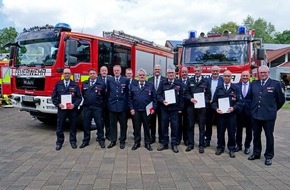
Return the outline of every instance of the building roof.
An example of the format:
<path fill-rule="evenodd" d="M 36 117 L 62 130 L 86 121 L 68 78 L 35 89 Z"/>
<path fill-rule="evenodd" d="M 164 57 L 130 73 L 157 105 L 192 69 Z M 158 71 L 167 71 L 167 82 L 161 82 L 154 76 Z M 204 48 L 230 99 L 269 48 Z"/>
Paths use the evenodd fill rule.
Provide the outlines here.
<path fill-rule="evenodd" d="M 178 46 L 176 45 L 181 45 L 182 43 L 182 41 L 176 40 L 167 40 L 165 46 L 167 47 L 174 48 Z"/>
<path fill-rule="evenodd" d="M 269 50 L 276 50 L 285 48 L 290 47 L 290 44 L 272 44 L 264 43 L 263 45 L 264 49 Z"/>
<path fill-rule="evenodd" d="M 268 63 L 269 62 L 270 62 L 290 52 L 290 46 L 285 48 L 274 50 L 266 50 L 267 56 Z"/>

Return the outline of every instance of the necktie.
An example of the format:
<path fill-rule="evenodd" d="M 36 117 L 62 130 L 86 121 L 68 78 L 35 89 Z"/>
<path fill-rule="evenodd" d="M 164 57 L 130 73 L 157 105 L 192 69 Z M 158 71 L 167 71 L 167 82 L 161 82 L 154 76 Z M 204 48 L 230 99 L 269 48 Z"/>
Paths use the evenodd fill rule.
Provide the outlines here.
<path fill-rule="evenodd" d="M 94 84 L 94 80 L 91 80 L 90 82 L 90 86 L 92 86 Z"/>
<path fill-rule="evenodd" d="M 186 84 L 186 79 L 185 80 L 184 78 L 183 83 Z"/>
<path fill-rule="evenodd" d="M 200 82 L 199 81 L 198 77 L 196 77 L 196 83 Z"/>
<path fill-rule="evenodd" d="M 119 83 L 119 78 L 117 78 L 115 79 L 116 83 Z"/>
<path fill-rule="evenodd" d="M 68 81 L 65 81 L 65 86 L 67 89 L 68 85 Z"/>
<path fill-rule="evenodd" d="M 225 87 L 226 92 L 228 89 L 228 85 L 225 85 L 226 89 Z"/>
<path fill-rule="evenodd" d="M 247 88 L 246 90 L 247 85 L 246 87 L 247 83 L 243 83 L 243 90 L 242 91 L 243 97 L 245 97 L 247 92 L 246 93 Z"/>
<path fill-rule="evenodd" d="M 155 84 L 155 88 L 157 91 L 158 87 L 158 81 L 159 79 L 158 78 L 160 77 L 156 76 Z"/>
<path fill-rule="evenodd" d="M 172 85 L 172 81 L 169 81 L 169 84 Z"/>
<path fill-rule="evenodd" d="M 141 90 L 144 86 L 144 83 L 140 83 L 140 88 Z"/>
<path fill-rule="evenodd" d="M 261 85 L 262 86 L 264 86 L 265 82 L 266 81 L 262 80 Z"/>

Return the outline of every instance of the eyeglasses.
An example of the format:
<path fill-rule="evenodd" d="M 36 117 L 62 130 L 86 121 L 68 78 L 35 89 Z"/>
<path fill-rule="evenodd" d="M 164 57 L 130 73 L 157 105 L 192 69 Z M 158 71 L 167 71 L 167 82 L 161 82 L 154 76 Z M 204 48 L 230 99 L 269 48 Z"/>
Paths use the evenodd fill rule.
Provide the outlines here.
<path fill-rule="evenodd" d="M 232 77 L 229 75 L 223 75 L 223 77 Z"/>
<path fill-rule="evenodd" d="M 259 72 L 259 74 L 267 74 L 269 72 Z"/>

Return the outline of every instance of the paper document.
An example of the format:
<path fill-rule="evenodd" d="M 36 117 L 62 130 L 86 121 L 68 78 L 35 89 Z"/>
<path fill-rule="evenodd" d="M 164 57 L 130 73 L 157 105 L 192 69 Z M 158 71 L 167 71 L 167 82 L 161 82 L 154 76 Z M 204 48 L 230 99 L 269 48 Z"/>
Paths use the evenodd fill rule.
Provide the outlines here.
<path fill-rule="evenodd" d="M 169 102 L 168 103 L 168 104 L 172 104 L 176 103 L 175 90 L 173 89 L 169 90 L 164 91 L 165 95 L 165 101 Z"/>
<path fill-rule="evenodd" d="M 225 97 L 227 98 L 219 98 L 218 100 L 218 104 L 219 108 L 222 112 L 223 113 L 228 113 L 228 110 L 230 107 L 229 97 Z"/>
<path fill-rule="evenodd" d="M 64 107 L 63 109 L 67 109 L 68 105 L 70 105 L 72 102 L 72 98 L 71 94 L 67 95 L 61 95 L 61 104 L 65 106 Z"/>
<path fill-rule="evenodd" d="M 150 115 L 150 114 L 153 109 L 153 102 L 150 102 L 146 107 L 146 112 L 147 116 Z"/>
<path fill-rule="evenodd" d="M 194 105 L 195 107 L 196 108 L 205 108 L 205 97 L 204 92 L 200 92 L 202 93 L 194 93 L 193 95 L 194 99 L 198 102 Z"/>

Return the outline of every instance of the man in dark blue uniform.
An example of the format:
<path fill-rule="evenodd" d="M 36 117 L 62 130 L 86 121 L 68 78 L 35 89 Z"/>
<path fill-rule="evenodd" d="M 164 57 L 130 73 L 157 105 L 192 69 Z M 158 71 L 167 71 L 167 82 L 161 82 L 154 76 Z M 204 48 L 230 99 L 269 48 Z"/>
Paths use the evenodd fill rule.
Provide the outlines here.
<path fill-rule="evenodd" d="M 127 78 L 121 76 L 121 66 L 116 64 L 113 68 L 114 76 L 108 80 L 107 86 L 108 106 L 110 113 L 110 118 L 111 136 L 110 138 L 111 142 L 107 147 L 107 148 L 111 148 L 115 146 L 116 145 L 117 137 L 117 123 L 119 120 L 121 134 L 119 140 L 120 138 L 120 148 L 123 149 L 125 148 L 125 144 L 127 136 L 127 131 L 126 112 L 128 108 L 128 79 L 125 79 Z"/>
<path fill-rule="evenodd" d="M 149 126 L 149 122 L 150 114 L 154 114 L 154 110 L 156 109 L 157 105 L 156 96 L 156 92 L 152 83 L 148 82 L 146 82 L 146 72 L 143 68 L 138 71 L 139 82 L 132 83 L 130 88 L 129 97 L 129 101 L 128 101 L 130 109 L 130 113 L 133 115 L 134 143 L 132 150 L 135 150 L 140 147 L 141 137 L 141 126 L 143 122 L 145 148 L 150 151 L 152 151 L 153 150 L 150 144 L 151 144 L 151 138 Z M 152 107 L 147 105 L 150 105 L 151 102 L 152 106 Z"/>
<path fill-rule="evenodd" d="M 261 140 L 261 132 L 263 128 L 266 138 L 266 149 L 264 154 L 265 158 L 265 165 L 272 165 L 272 160 L 274 156 L 274 137 L 273 135 L 275 122 L 277 115 L 277 111 L 282 107 L 285 102 L 285 98 L 284 93 L 282 90 L 282 86 L 280 82 L 269 78 L 269 74 L 270 72 L 268 66 L 260 66 L 258 70 L 260 78 L 260 80 L 254 81 L 252 85 L 251 91 L 253 96 L 251 107 L 252 114 L 253 120 L 253 125 L 254 137 L 253 142 L 254 146 L 253 153 L 248 159 L 251 160 L 260 159 L 262 147 Z"/>
<path fill-rule="evenodd" d="M 175 69 L 167 69 L 167 74 L 168 78 L 167 79 L 160 82 L 160 85 L 157 92 L 157 100 L 160 104 L 162 123 L 162 129 L 161 142 L 160 147 L 156 150 L 161 151 L 167 149 L 168 149 L 169 139 L 168 132 L 169 122 L 170 120 L 171 134 L 171 147 L 174 153 L 178 153 L 179 152 L 178 147 L 178 139 L 179 141 L 178 132 L 178 112 L 182 110 L 183 106 L 183 87 L 181 82 L 177 80 L 174 80 L 175 76 Z M 164 96 L 166 92 L 167 96 Z"/>
<path fill-rule="evenodd" d="M 250 79 L 250 75 L 249 71 L 244 71 L 241 73 L 242 81 L 237 84 L 237 86 L 240 90 L 242 93 L 242 102 L 243 106 L 241 111 L 237 114 L 237 121 L 236 142 L 236 152 L 242 150 L 242 145 L 243 129 L 245 126 L 246 130 L 246 134 L 244 146 L 245 147 L 244 151 L 245 155 L 250 153 L 250 146 L 252 139 L 252 121 L 251 110 L 250 105 L 251 107 L 252 96 L 251 91 L 252 85 L 249 80 Z"/>
<path fill-rule="evenodd" d="M 215 65 L 211 69 L 211 73 L 212 73 L 211 77 L 208 78 L 208 81 L 209 87 L 211 91 L 211 99 L 209 103 L 207 104 L 206 113 L 206 121 L 205 140 L 205 147 L 211 146 L 210 145 L 210 143 L 212 135 L 212 128 L 213 124 L 216 120 L 216 111 L 212 109 L 212 102 L 215 91 L 217 86 L 224 84 L 222 83 L 224 82 L 222 77 L 220 75 L 219 77 L 220 69 L 219 67 Z"/>
<path fill-rule="evenodd" d="M 181 112 L 179 112 L 179 143 L 180 145 L 182 139 L 184 143 L 187 147 L 188 143 L 188 131 L 187 133 L 188 125 L 188 115 L 187 110 L 189 103 L 189 101 L 185 100 L 185 93 L 184 96 L 184 106 Z M 185 92 L 186 87 L 189 80 L 188 74 L 188 70 L 186 67 L 182 67 L 181 70 L 181 77 L 179 80 L 183 85 L 183 91 Z"/>
<path fill-rule="evenodd" d="M 228 70 L 223 73 L 224 84 L 217 87 L 213 98 L 212 108 L 217 111 L 217 146 L 216 155 L 220 155 L 224 152 L 225 146 L 225 131 L 228 130 L 228 141 L 227 146 L 229 151 L 229 155 L 231 158 L 235 158 L 235 149 L 236 141 L 235 143 L 236 123 L 236 115 L 239 110 L 241 110 L 242 106 L 241 93 L 238 87 L 231 83 L 232 73 Z M 222 99 L 224 101 L 222 104 Z"/>
<path fill-rule="evenodd" d="M 104 101 L 103 114 L 103 121 L 105 132 L 105 136 L 109 141 L 110 139 L 110 134 L 111 136 L 110 127 L 110 123 L 108 105 L 108 97 L 106 96 Z M 107 82 L 110 77 L 109 75 L 108 77 L 108 68 L 106 66 L 102 66 L 100 69 L 100 76 L 96 77 L 99 79 L 97 80 L 101 80 L 105 83 L 106 87 L 106 93 L 107 91 Z M 97 138 L 96 140 L 98 140 Z"/>
<path fill-rule="evenodd" d="M 77 140 L 76 138 L 77 128 L 78 108 L 82 100 L 80 89 L 78 85 L 78 84 L 71 80 L 70 81 L 71 71 L 69 68 L 65 68 L 63 71 L 64 80 L 62 80 L 56 83 L 52 95 L 52 101 L 54 105 L 58 108 L 57 117 L 57 125 L 56 134 L 57 138 L 56 145 L 56 150 L 60 150 L 61 149 L 64 142 L 64 126 L 67 117 L 69 118 L 70 126 L 70 136 L 69 140 L 72 148 L 75 149 L 77 148 L 77 143 L 76 145 Z M 62 100 L 62 95 L 71 95 L 71 103 L 66 103 L 66 106 Z"/>
<path fill-rule="evenodd" d="M 186 149 L 187 152 L 192 150 L 194 147 L 194 127 L 196 122 L 198 122 L 199 130 L 199 153 L 204 153 L 204 146 L 205 148 L 204 140 L 204 136 L 206 117 L 205 119 L 206 113 L 206 104 L 210 102 L 211 96 L 209 86 L 207 80 L 201 76 L 201 71 L 202 71 L 200 66 L 196 66 L 194 72 L 195 72 L 195 76 L 189 79 L 186 89 L 185 94 L 185 98 L 189 103 L 187 110 L 188 114 L 188 119 L 189 123 L 187 132 L 188 136 L 188 146 Z M 202 93 L 204 97 L 204 107 L 199 107 L 196 106 L 198 102 L 195 96 L 198 93 Z"/>
<path fill-rule="evenodd" d="M 157 127 L 156 122 L 156 117 L 158 121 L 158 129 L 159 143 L 161 143 L 162 128 L 161 125 L 161 115 L 160 104 L 161 103 L 157 102 L 157 108 L 155 111 L 155 113 L 150 116 L 150 124 L 151 136 L 152 142 L 150 143 L 155 143 L 156 141 L 156 131 Z M 166 79 L 165 77 L 161 75 L 161 66 L 159 65 L 155 65 L 154 70 L 154 76 L 148 79 L 148 82 L 150 82 L 154 85 L 156 92 L 157 92 L 160 82 Z"/>
<path fill-rule="evenodd" d="M 82 145 L 78 148 L 83 148 L 89 145 L 91 133 L 90 132 L 92 118 L 95 121 L 97 129 L 97 138 L 101 148 L 105 148 L 105 142 L 103 126 L 103 117 L 102 119 L 103 108 L 105 101 L 104 101 L 106 93 L 106 88 L 105 83 L 101 80 L 97 80 L 97 73 L 95 69 L 90 69 L 89 72 L 89 80 L 83 82 L 82 89 L 83 99 L 84 97 L 83 106 L 83 121 L 84 137 Z"/>

